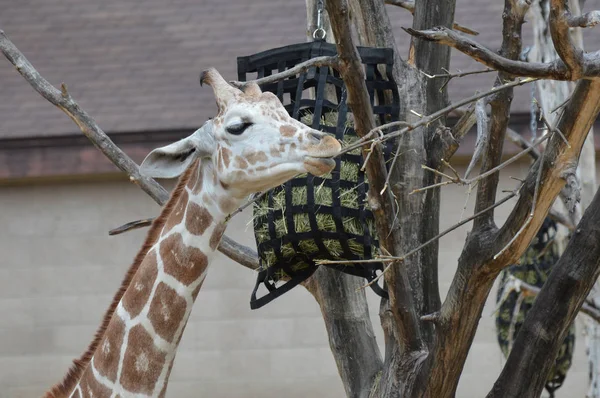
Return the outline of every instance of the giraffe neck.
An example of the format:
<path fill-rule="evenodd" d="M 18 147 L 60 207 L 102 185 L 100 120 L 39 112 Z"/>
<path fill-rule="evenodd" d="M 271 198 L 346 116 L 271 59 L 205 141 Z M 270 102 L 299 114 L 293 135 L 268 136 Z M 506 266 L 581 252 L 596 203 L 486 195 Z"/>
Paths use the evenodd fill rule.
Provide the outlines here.
<path fill-rule="evenodd" d="M 232 198 L 216 179 L 211 163 L 197 161 L 186 173 L 188 180 L 179 182 L 185 184 L 176 203 L 162 226 L 156 242 L 150 247 L 116 307 L 107 327 L 79 381 L 69 396 L 74 397 L 119 397 L 134 396 L 163 397 L 179 343 L 191 312 L 192 307 L 204 280 L 208 266 L 216 250 L 225 229 L 225 217 L 239 205 L 240 201 Z"/>

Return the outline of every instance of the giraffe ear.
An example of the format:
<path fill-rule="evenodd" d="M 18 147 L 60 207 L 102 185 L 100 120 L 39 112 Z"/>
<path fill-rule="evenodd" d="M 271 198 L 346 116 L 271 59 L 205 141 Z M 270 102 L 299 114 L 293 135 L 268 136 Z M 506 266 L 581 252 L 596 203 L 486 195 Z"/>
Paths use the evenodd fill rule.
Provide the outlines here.
<path fill-rule="evenodd" d="M 191 135 L 166 146 L 155 149 L 148 154 L 140 166 L 140 172 L 145 175 L 154 178 L 175 178 L 182 174 L 190 165 L 195 160 L 201 157 L 210 157 L 215 149 L 215 143 L 212 134 L 212 123 L 209 121 Z"/>

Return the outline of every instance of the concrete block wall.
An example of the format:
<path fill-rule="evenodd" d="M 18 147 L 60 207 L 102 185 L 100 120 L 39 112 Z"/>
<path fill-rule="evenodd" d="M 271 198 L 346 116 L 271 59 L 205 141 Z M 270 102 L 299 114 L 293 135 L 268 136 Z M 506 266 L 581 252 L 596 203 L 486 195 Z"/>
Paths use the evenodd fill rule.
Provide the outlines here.
<path fill-rule="evenodd" d="M 36 397 L 62 378 L 73 358 L 79 356 L 92 338 L 105 310 L 146 233 L 141 230 L 113 237 L 107 235 L 108 230 L 129 221 L 156 215 L 158 206 L 136 187 L 126 182 L 89 182 L 7 187 L 0 188 L 0 343 L 0 398 Z M 329 347 L 318 305 L 303 288 L 297 288 L 256 312 L 249 309 L 249 297 L 256 276 L 253 272 L 233 263 L 221 255 L 212 267 L 194 308 L 177 356 L 168 391 L 169 397 L 344 397 L 344 392 Z M 494 291 L 487 304 L 456 395 L 469 398 L 485 396 L 501 370 L 503 359 L 496 342 L 494 326 Z M 441 240 L 440 281 L 443 297 L 448 289 L 468 227 L 464 227 Z M 587 367 L 584 351 L 585 346 L 579 323 L 575 363 L 557 397 L 583 397 L 587 388 Z M 442 229 L 457 222 L 465 200 L 464 188 L 448 187 L 442 191 Z M 243 244 L 255 246 L 247 211 L 232 221 L 227 234 Z M 379 343 L 383 341 L 378 319 L 378 299 L 369 291 L 371 314 Z M 516 166 L 503 172 L 503 176 L 524 174 L 524 166 Z M 497 211 L 498 222 L 502 222 L 510 207 L 509 203 Z M 505 177 L 502 189 L 514 188 L 515 182 Z"/>

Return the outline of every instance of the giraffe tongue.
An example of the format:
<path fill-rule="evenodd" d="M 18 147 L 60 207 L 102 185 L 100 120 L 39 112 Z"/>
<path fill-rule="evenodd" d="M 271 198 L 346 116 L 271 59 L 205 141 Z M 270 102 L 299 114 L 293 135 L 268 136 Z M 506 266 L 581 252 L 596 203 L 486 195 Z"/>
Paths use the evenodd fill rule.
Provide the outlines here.
<path fill-rule="evenodd" d="M 307 172 L 316 176 L 320 176 L 326 174 L 332 170 L 335 166 L 335 160 L 330 158 L 322 158 L 306 157 L 304 161 L 305 169 L 306 167 Z"/>

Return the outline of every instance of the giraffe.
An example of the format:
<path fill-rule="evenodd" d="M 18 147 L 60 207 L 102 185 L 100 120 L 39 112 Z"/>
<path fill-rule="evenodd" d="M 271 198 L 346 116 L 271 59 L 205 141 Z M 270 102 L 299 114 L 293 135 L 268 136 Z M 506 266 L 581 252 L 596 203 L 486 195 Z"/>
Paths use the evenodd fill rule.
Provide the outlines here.
<path fill-rule="evenodd" d="M 341 149 L 340 143 L 332 137 L 310 128 L 290 117 L 276 96 L 268 92 L 262 93 L 258 85 L 249 82 L 241 90 L 228 84 L 215 69 L 211 68 L 201 73 L 201 82 L 212 87 L 217 103 L 218 115 L 188 137 L 150 152 L 139 167 L 143 174 L 157 178 L 180 178 L 169 199 L 152 225 L 142 247 L 137 254 L 87 351 L 73 363 L 64 379 L 45 394 L 46 398 L 85 398 L 164 397 L 175 356 L 194 302 L 204 281 L 208 267 L 226 227 L 227 216 L 241 205 L 250 194 L 272 188 L 301 173 L 322 175 L 332 170 L 335 164 L 334 158 Z"/>

